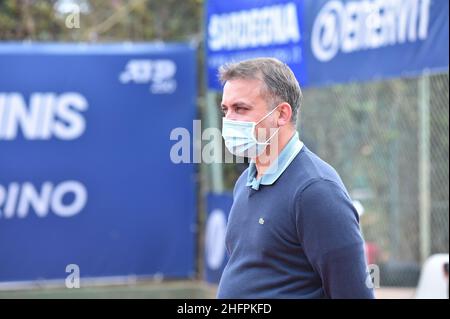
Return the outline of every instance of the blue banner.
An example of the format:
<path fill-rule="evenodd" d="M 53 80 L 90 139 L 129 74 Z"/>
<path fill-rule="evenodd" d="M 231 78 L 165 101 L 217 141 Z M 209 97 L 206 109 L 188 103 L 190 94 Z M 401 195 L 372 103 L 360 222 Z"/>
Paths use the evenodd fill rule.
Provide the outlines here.
<path fill-rule="evenodd" d="M 301 86 L 314 86 L 406 76 L 417 76 L 424 72 L 447 72 L 449 63 L 449 0 L 303 0 L 279 1 L 233 0 L 229 1 L 209 0 L 207 4 L 206 31 L 206 44 L 208 83 L 210 89 L 222 89 L 217 80 L 217 68 L 224 63 L 262 56 L 276 57 L 290 65 L 299 80 Z"/>
<path fill-rule="evenodd" d="M 315 0 L 305 2 L 305 11 L 307 52 L 306 65 L 309 83 L 314 86 L 355 81 L 362 81 L 405 76 L 416 76 L 425 71 L 434 72 L 448 71 L 449 59 L 449 0 L 407 0 L 395 1 L 389 0 L 337 1 Z"/>
<path fill-rule="evenodd" d="M 153 275 L 169 277 L 191 277 L 195 275 L 195 172 L 193 164 L 174 165 L 170 158 L 171 146 L 170 133 L 175 127 L 191 128 L 196 114 L 196 74 L 195 49 L 183 44 L 164 45 L 140 44 L 129 45 L 13 44 L 1 44 L 0 49 L 0 281 L 22 281 L 66 278 L 69 264 L 78 267 L 81 278 L 138 275 Z"/>
<path fill-rule="evenodd" d="M 210 283 L 218 283 L 222 274 L 224 268 L 228 260 L 228 255 L 226 251 L 225 240 L 226 227 L 230 210 L 232 205 L 233 200 L 232 195 L 227 193 L 219 194 L 209 193 L 206 198 L 207 206 L 207 218 L 205 236 L 205 256 L 204 260 L 205 264 L 205 280 Z"/>
<path fill-rule="evenodd" d="M 304 64 L 303 40 L 302 36 L 303 16 L 303 0 L 245 0 L 234 1 L 208 0 L 206 10 L 206 37 L 205 44 L 207 59 L 208 87 L 212 89 L 222 89 L 217 77 L 218 69 L 221 65 L 230 62 L 235 62 L 251 58 L 265 56 L 275 57 L 287 63 L 294 71 L 301 84 L 306 83 Z"/>

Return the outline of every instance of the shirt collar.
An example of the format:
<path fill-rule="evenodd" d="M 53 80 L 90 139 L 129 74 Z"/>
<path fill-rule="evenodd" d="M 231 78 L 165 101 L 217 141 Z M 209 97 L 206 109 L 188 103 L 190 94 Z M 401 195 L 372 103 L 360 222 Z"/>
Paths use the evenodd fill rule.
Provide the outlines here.
<path fill-rule="evenodd" d="M 280 153 L 276 160 L 272 163 L 268 169 L 262 177 L 258 179 L 256 178 L 257 172 L 255 162 L 252 160 L 249 165 L 247 178 L 247 182 L 246 186 L 251 186 L 253 189 L 258 190 L 260 185 L 272 185 L 281 175 L 286 169 L 292 161 L 301 150 L 304 144 L 299 140 L 298 132 L 296 132 L 283 149 Z"/>

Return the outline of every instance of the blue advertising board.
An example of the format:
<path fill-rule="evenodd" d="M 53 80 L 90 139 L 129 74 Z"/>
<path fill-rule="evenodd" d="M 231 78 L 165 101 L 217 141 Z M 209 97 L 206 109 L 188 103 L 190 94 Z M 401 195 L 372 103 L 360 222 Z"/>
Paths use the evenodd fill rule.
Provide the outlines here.
<path fill-rule="evenodd" d="M 444 72 L 448 70 L 449 55 L 449 0 L 404 0 L 398 1 L 386 0 L 380 1 L 366 0 L 360 1 L 316 0 L 314 1 L 305 1 L 305 17 L 306 27 L 305 40 L 308 44 L 306 48 L 306 66 L 309 84 L 314 86 L 355 81 L 363 81 L 406 76 L 416 76 L 424 72 Z"/>
<path fill-rule="evenodd" d="M 224 268 L 228 260 L 228 255 L 226 251 L 225 238 L 227 221 L 233 200 L 232 194 L 226 193 L 219 194 L 213 193 L 209 193 L 206 198 L 207 208 L 207 216 L 205 236 L 205 250 L 204 269 L 205 267 L 204 279 L 210 283 L 218 283 Z"/>
<path fill-rule="evenodd" d="M 65 279 L 67 265 L 77 265 L 81 277 L 140 276 L 193 277 L 195 269 L 195 172 L 193 164 L 175 165 L 169 156 L 171 146 L 170 133 L 175 127 L 191 128 L 196 114 L 196 74 L 195 49 L 185 44 L 141 44 L 128 45 L 117 44 L 99 45 L 53 44 L 0 44 L 0 281 L 30 281 L 38 279 Z"/>
<path fill-rule="evenodd" d="M 221 89 L 217 76 L 218 68 L 225 63 L 234 62 L 256 57 L 269 56 L 277 58 L 288 64 L 293 69 L 301 83 L 305 82 L 304 56 L 303 47 L 304 43 L 302 27 L 303 23 L 303 0 L 257 0 L 231 1 L 209 0 L 206 4 L 206 25 L 205 29 L 206 35 L 205 45 L 207 57 L 207 63 L 208 87 L 212 89 Z"/>
<path fill-rule="evenodd" d="M 283 0 L 232 0 L 228 1 L 208 0 L 206 4 L 206 46 L 208 87 L 213 90 L 220 90 L 221 86 L 217 79 L 218 68 L 225 63 L 234 62 L 256 57 L 275 57 L 288 64 L 294 72 L 302 87 L 326 85 L 356 81 L 363 81 L 404 76 L 417 76 L 424 72 L 447 72 L 449 63 L 449 0 Z"/>

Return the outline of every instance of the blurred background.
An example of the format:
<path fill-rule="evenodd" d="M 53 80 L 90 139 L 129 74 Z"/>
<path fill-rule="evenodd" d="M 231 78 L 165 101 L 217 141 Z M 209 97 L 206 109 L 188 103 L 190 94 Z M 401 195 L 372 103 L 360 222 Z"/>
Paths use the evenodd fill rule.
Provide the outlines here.
<path fill-rule="evenodd" d="M 267 0 L 226 1 L 212 0 L 103 0 L 0 0 L 0 298 L 212 298 L 227 258 L 223 239 L 235 181 L 248 164 L 244 163 L 223 163 L 223 151 L 213 164 L 202 160 L 202 149 L 209 143 L 223 149 L 222 139 L 206 139 L 196 128 L 194 120 L 201 120 L 201 129 L 220 126 L 221 89 L 216 77 L 217 67 L 224 63 L 259 56 L 276 56 L 294 70 L 305 96 L 297 127 L 305 144 L 339 172 L 359 212 L 368 263 L 376 266 L 378 277 L 376 293 L 379 298 L 448 298 L 449 188 L 448 0 L 357 1 Z"/>

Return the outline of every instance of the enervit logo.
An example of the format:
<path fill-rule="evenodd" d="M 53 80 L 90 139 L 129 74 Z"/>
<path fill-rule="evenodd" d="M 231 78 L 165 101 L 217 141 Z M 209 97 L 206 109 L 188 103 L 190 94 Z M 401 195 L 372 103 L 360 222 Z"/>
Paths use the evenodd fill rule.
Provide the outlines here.
<path fill-rule="evenodd" d="M 56 185 L 50 182 L 44 182 L 39 190 L 30 182 L 26 182 L 22 184 L 13 182 L 6 186 L 0 185 L 0 219 L 24 218 L 28 216 L 32 209 L 38 217 L 43 218 L 48 216 L 49 212 L 53 212 L 56 216 L 63 217 L 71 217 L 80 213 L 85 207 L 87 200 L 87 192 L 85 187 L 81 182 L 70 180 L 72 181 L 66 181 Z M 67 204 L 67 197 L 71 196 L 71 200 Z"/>
<path fill-rule="evenodd" d="M 353 1 L 344 3 L 340 1 L 328 1 L 320 11 L 314 22 L 311 39 L 311 45 L 314 56 L 320 61 L 325 62 L 333 59 L 338 52 L 348 53 L 368 49 L 372 49 L 420 40 L 426 40 L 428 33 L 430 0 L 366 0 L 362 1 Z"/>
<path fill-rule="evenodd" d="M 155 60 L 137 59 L 129 60 L 124 71 L 120 74 L 119 79 L 121 83 L 126 84 L 132 82 L 139 84 L 150 84 L 150 92 L 156 94 L 168 94 L 172 93 L 176 90 L 177 84 L 176 80 L 174 78 L 176 71 L 176 65 L 174 61 L 166 59 Z"/>
<path fill-rule="evenodd" d="M 0 93 L 0 140 L 12 140 L 16 139 L 20 129 L 25 139 L 30 140 L 47 140 L 53 137 L 62 140 L 72 140 L 81 136 L 85 132 L 86 124 L 82 112 L 87 110 L 88 104 L 85 98 L 79 93 L 70 92 L 59 95 L 55 93 L 31 93 L 28 105 L 25 97 L 19 93 L 14 92 L 12 93 Z"/>
<path fill-rule="evenodd" d="M 286 44 L 292 42 L 299 42 L 300 38 L 300 33 L 297 15 L 297 8 L 295 3 L 289 3 L 285 4 L 270 6 L 222 14 L 215 14 L 211 15 L 208 27 L 208 47 L 212 51 L 243 49 L 274 45 Z"/>

